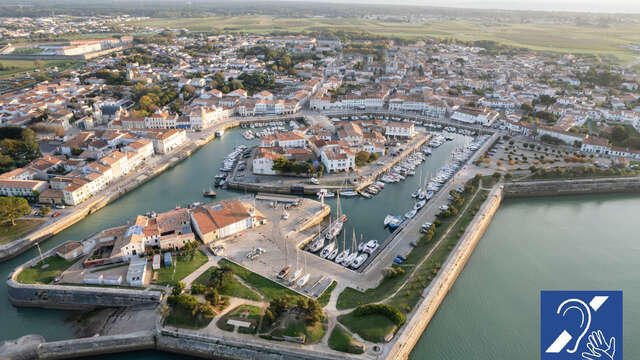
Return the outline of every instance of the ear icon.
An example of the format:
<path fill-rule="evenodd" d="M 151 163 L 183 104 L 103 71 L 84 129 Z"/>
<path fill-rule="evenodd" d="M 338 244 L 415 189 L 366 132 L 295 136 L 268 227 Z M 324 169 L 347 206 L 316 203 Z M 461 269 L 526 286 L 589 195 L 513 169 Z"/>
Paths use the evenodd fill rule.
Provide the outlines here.
<path fill-rule="evenodd" d="M 579 328 L 583 330 L 576 339 L 575 344 L 572 348 L 565 350 L 569 353 L 575 353 L 577 350 L 583 337 L 585 336 L 589 329 L 591 324 L 591 311 L 589 305 L 579 299 L 572 298 L 564 301 L 557 307 L 557 314 L 565 317 L 568 311 L 577 311 L 581 314 Z M 574 337 L 566 330 L 563 330 L 561 334 L 556 339 L 546 350 L 547 353 L 560 353 Z"/>

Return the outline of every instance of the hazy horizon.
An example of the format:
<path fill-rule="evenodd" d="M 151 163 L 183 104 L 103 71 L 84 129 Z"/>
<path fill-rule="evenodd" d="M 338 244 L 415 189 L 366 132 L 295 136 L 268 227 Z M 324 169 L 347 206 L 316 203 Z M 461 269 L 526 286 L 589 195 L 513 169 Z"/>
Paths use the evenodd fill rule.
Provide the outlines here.
<path fill-rule="evenodd" d="M 313 0 L 313 2 L 344 3 L 365 4 L 394 4 L 428 6 L 458 8 L 481 9 L 525 10 L 544 11 L 559 11 L 582 12 L 609 13 L 640 13 L 640 1 L 622 0 L 599 1 L 597 0 L 567 0 L 557 1 L 545 0 L 534 2 L 522 0 L 408 0 L 400 2 L 391 0 L 349 0 L 345 1 L 335 0 Z"/>

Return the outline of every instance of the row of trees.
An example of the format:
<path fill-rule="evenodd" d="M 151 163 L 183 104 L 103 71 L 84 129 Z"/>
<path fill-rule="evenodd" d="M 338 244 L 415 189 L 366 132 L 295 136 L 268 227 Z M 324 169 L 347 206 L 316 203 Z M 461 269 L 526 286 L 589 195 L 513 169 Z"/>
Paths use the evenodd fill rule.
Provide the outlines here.
<path fill-rule="evenodd" d="M 286 311 L 294 310 L 301 314 L 304 318 L 306 324 L 310 326 L 324 320 L 324 316 L 322 306 L 314 299 L 303 297 L 296 297 L 285 295 L 271 300 L 269 306 L 265 311 L 264 319 L 268 324 L 272 324 L 278 318 Z"/>
<path fill-rule="evenodd" d="M 294 173 L 297 175 L 304 173 L 309 176 L 313 176 L 319 173 L 321 174 L 324 168 L 322 164 L 318 165 L 318 167 L 314 166 L 311 162 L 298 162 L 289 160 L 282 156 L 274 160 L 274 163 L 271 170 L 287 173 Z"/>

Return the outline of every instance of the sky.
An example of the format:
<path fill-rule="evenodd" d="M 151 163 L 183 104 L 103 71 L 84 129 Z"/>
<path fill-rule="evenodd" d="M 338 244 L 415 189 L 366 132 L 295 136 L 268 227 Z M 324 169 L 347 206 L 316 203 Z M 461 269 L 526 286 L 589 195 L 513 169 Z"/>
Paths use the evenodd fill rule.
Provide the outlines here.
<path fill-rule="evenodd" d="M 387 0 L 349 0 L 345 1 L 335 0 L 327 0 L 333 2 L 341 2 L 379 4 L 395 4 L 452 7 L 487 9 L 530 10 L 557 11 L 595 12 L 612 13 L 640 13 L 640 0 L 559 0 L 555 1 L 549 0 L 403 0 L 399 1 Z"/>

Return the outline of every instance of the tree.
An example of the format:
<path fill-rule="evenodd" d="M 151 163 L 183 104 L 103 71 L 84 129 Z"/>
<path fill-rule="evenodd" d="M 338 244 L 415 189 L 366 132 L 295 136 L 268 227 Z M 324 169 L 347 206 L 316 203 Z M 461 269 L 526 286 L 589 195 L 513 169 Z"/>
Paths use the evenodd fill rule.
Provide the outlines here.
<path fill-rule="evenodd" d="M 172 295 L 180 295 L 184 289 L 185 288 L 185 284 L 182 282 L 178 282 L 174 287 L 172 291 Z"/>
<path fill-rule="evenodd" d="M 46 206 L 42 206 L 40 209 L 40 213 L 43 217 L 48 215 L 49 214 L 51 210 L 50 207 Z"/>
<path fill-rule="evenodd" d="M 356 156 L 355 161 L 357 166 L 363 166 L 368 162 L 370 155 L 368 152 L 364 151 L 361 151 L 356 154 Z"/>
<path fill-rule="evenodd" d="M 13 227 L 15 224 L 15 219 L 25 215 L 29 214 L 31 210 L 29 204 L 25 198 L 15 197 L 0 197 L 0 224 L 10 220 Z"/>

